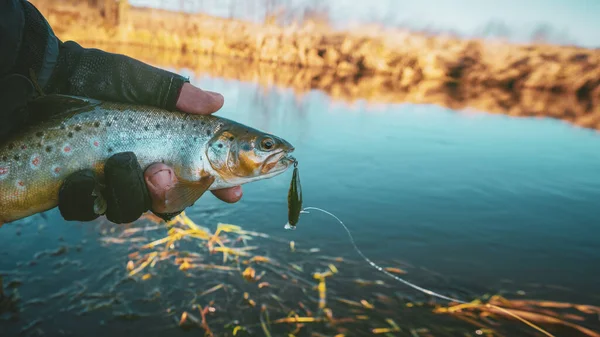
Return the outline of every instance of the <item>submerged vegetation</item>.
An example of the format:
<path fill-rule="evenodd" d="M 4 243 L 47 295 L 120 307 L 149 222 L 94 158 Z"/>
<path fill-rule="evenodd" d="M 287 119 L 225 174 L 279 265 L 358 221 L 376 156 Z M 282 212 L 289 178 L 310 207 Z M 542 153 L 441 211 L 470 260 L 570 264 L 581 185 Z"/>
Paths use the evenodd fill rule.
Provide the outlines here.
<path fill-rule="evenodd" d="M 2 300 L 0 317 L 18 321 L 21 314 L 32 307 L 58 308 L 62 314 L 84 317 L 100 313 L 106 315 L 102 322 L 141 321 L 149 331 L 166 331 L 170 329 L 197 330 L 208 336 L 385 336 L 512 336 L 518 331 L 520 336 L 559 335 L 599 337 L 600 333 L 594 331 L 600 308 L 595 306 L 524 299 L 509 299 L 504 295 L 479 294 L 461 290 L 448 291 L 473 300 L 470 304 L 449 303 L 412 291 L 364 265 L 347 257 L 324 255 L 318 247 L 308 248 L 301 242 L 293 242 L 228 224 L 217 224 L 215 231 L 195 223 L 184 212 L 168 223 L 152 216 L 127 226 L 101 224 L 103 235 L 98 238 L 105 245 L 126 247 L 129 252 L 122 265 L 116 265 L 88 279 L 69 282 L 60 291 L 24 301 L 16 291 L 23 280 L 23 272 L 4 273 L 6 288 Z M 60 258 L 53 264 L 62 267 L 86 268 L 82 261 L 68 258 L 68 254 L 79 247 L 61 247 L 35 254 L 34 261 L 48 265 L 52 258 Z M 387 261 L 383 264 L 388 272 L 396 274 L 419 274 L 419 269 L 404 263 Z M 22 333 L 32 334 L 44 328 L 42 318 L 22 323 Z M 431 315 L 437 315 L 434 323 Z"/>

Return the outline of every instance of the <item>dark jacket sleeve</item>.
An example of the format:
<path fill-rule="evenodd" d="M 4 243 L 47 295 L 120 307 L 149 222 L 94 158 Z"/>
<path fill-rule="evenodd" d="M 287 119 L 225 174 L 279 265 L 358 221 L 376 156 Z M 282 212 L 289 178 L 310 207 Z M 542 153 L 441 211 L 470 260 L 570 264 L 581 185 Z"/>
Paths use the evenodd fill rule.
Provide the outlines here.
<path fill-rule="evenodd" d="M 84 96 L 96 99 L 149 105 L 174 110 L 181 88 L 188 80 L 182 76 L 157 68 L 123 55 L 110 53 L 95 49 L 84 48 L 75 42 L 69 41 L 63 43 L 54 33 L 46 20 L 33 4 L 25 0 L 0 0 L 0 30 L 10 32 L 12 39 L 1 42 L 0 57 L 0 66 L 10 63 L 10 58 L 14 64 L 10 71 L 30 78 L 32 69 L 35 74 L 35 80 L 46 94 L 54 93 L 59 94 Z M 18 19 L 20 14 L 24 23 L 20 30 Z M 10 50 L 18 49 L 16 60 Z M 17 14 L 11 16 L 10 9 Z"/>
<path fill-rule="evenodd" d="M 24 19 L 19 0 L 0 0 L 0 78 L 8 75 L 15 64 L 20 46 L 21 37 L 24 23 Z"/>

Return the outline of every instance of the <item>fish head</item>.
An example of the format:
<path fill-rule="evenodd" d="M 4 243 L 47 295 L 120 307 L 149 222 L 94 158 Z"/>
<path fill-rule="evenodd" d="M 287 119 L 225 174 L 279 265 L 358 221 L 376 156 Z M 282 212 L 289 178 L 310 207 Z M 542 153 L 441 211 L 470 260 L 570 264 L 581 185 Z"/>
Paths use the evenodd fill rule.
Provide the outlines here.
<path fill-rule="evenodd" d="M 240 184 L 260 179 L 269 178 L 282 173 L 296 161 L 290 154 L 295 149 L 290 143 L 280 137 L 241 125 L 237 124 L 222 129 L 214 135 L 207 145 L 207 157 L 213 169 L 226 181 L 236 184 Z"/>

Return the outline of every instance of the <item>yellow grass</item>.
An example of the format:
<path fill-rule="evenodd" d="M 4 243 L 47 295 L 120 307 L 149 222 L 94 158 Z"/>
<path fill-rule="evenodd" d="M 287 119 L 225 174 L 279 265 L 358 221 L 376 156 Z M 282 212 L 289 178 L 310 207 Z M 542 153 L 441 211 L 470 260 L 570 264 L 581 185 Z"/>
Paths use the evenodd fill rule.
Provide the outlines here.
<path fill-rule="evenodd" d="M 185 53 L 222 55 L 295 66 L 325 68 L 341 73 L 376 73 L 391 76 L 396 87 L 409 88 L 425 81 L 437 81 L 518 90 L 525 88 L 573 92 L 583 96 L 600 97 L 600 51 L 580 48 L 545 45 L 520 45 L 478 40 L 464 40 L 447 36 L 431 36 L 400 30 L 384 30 L 370 25 L 349 31 L 337 31 L 325 25 L 310 23 L 281 27 L 274 24 L 259 24 L 207 16 L 133 7 L 124 5 L 119 13 L 119 24 L 109 24 L 112 20 L 103 17 L 98 9 L 89 7 L 86 2 L 75 1 L 77 5 L 68 2 L 34 0 L 34 4 L 44 13 L 60 38 L 74 40 L 85 43 L 105 43 L 143 46 Z"/>

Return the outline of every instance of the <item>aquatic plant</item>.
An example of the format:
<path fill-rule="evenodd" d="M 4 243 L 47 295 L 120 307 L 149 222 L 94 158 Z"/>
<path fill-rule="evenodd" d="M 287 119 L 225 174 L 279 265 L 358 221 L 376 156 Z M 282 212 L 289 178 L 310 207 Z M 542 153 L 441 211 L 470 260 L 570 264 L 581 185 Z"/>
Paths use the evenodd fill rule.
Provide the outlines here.
<path fill-rule="evenodd" d="M 204 330 L 207 335 L 238 335 L 253 334 L 261 331 L 267 336 L 285 333 L 290 336 L 337 334 L 335 336 L 357 336 L 377 334 L 409 333 L 413 336 L 435 336 L 445 331 L 443 327 L 416 327 L 405 320 L 405 315 L 419 315 L 426 311 L 455 317 L 476 327 L 476 334 L 501 337 L 506 318 L 534 327 L 529 332 L 542 331 L 549 336 L 554 336 L 548 331 L 564 329 L 581 333 L 585 336 L 596 337 L 600 334 L 581 324 L 600 313 L 600 307 L 536 300 L 510 300 L 498 295 L 485 294 L 466 304 L 440 302 L 429 296 L 409 296 L 405 298 L 391 295 L 390 291 L 401 286 L 376 279 L 370 280 L 351 276 L 359 264 L 346 258 L 320 255 L 318 248 L 302 249 L 292 243 L 267 234 L 246 230 L 234 225 L 219 223 L 214 231 L 193 222 L 186 214 L 182 214 L 166 224 L 167 235 L 137 247 L 130 255 L 127 265 L 128 276 L 144 282 L 169 271 L 158 268 L 163 264 L 175 266 L 189 278 L 207 280 L 206 284 L 216 284 L 205 289 L 188 289 L 191 297 L 187 308 L 176 314 L 178 325 L 185 329 L 196 328 Z M 106 242 L 121 244 L 138 243 L 150 233 L 161 230 L 146 226 L 125 229 L 116 237 L 102 239 Z M 258 242 L 264 240 L 281 247 L 290 246 L 286 250 L 269 251 Z M 393 274 L 407 274 L 406 266 L 389 266 L 384 269 Z M 161 220 L 149 214 L 148 219 L 160 224 Z M 352 291 L 353 286 L 364 291 Z M 574 308 L 579 314 L 570 313 Z M 196 246 L 195 250 L 184 248 Z M 225 296 L 215 294 L 225 292 Z"/>

